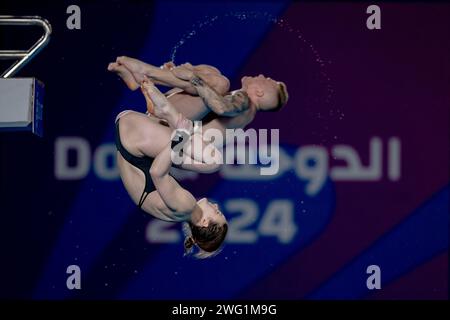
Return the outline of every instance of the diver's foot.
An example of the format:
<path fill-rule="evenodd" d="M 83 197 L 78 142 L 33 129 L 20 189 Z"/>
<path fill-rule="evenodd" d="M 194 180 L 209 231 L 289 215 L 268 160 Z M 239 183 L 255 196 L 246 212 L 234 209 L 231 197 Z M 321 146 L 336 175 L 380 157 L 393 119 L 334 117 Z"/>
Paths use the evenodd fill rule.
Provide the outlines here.
<path fill-rule="evenodd" d="M 115 63 L 110 63 L 108 66 L 108 70 L 115 73 L 119 75 L 119 76 L 125 83 L 129 89 L 133 91 L 139 88 L 139 84 L 136 80 L 132 73 L 124 66 L 114 62 Z"/>
<path fill-rule="evenodd" d="M 148 70 L 148 65 L 144 62 L 137 59 L 125 56 L 121 56 L 116 58 L 116 63 L 123 66 L 131 72 L 136 81 L 140 84 L 141 84 L 144 79 L 145 74 L 150 71 Z"/>
<path fill-rule="evenodd" d="M 137 59 L 125 56 L 120 56 L 116 58 L 116 62 L 119 64 L 124 65 L 127 69 L 133 73 L 145 74 L 147 64 L 144 62 Z"/>
<path fill-rule="evenodd" d="M 149 112 L 159 118 L 167 120 L 170 124 L 171 111 L 175 110 L 173 107 L 164 95 L 159 90 L 148 78 L 144 76 L 144 80 L 142 81 L 141 88 L 143 94 L 147 103 L 147 108 Z"/>

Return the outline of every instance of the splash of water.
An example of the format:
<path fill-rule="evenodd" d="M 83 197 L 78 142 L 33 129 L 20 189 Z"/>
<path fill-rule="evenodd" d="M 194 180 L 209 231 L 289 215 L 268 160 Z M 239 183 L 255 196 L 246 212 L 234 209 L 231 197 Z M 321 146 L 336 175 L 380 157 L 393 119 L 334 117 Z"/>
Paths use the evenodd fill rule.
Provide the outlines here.
<path fill-rule="evenodd" d="M 279 27 L 283 30 L 292 34 L 297 39 L 302 42 L 303 46 L 309 50 L 312 54 L 313 60 L 318 66 L 320 71 L 319 74 L 321 84 L 326 86 L 326 96 L 324 100 L 327 105 L 330 105 L 330 109 L 329 114 L 331 117 L 336 116 L 339 120 L 343 120 L 344 114 L 337 108 L 331 106 L 335 92 L 330 76 L 326 72 L 327 65 L 331 64 L 331 60 L 326 60 L 321 57 L 318 51 L 302 34 L 298 28 L 292 26 L 289 22 L 282 18 L 278 18 L 267 12 L 251 11 L 233 11 L 221 15 L 207 16 L 193 25 L 190 31 L 186 32 L 175 45 L 172 50 L 171 57 L 171 61 L 175 62 L 176 57 L 179 50 L 189 39 L 191 39 L 215 23 L 222 19 L 236 19 L 242 21 L 254 19 L 262 19 Z M 319 119 L 322 117 L 319 112 L 316 117 Z M 326 125 L 325 132 L 328 128 Z"/>
<path fill-rule="evenodd" d="M 305 39 L 299 29 L 292 26 L 289 22 L 282 18 L 278 18 L 267 12 L 251 11 L 232 11 L 234 12 L 229 12 L 222 15 L 206 16 L 204 18 L 193 25 L 190 31 L 185 33 L 172 49 L 171 57 L 171 61 L 175 61 L 179 49 L 190 39 L 194 37 L 203 30 L 211 26 L 219 20 L 222 19 L 234 18 L 243 21 L 253 19 L 262 19 L 268 22 L 270 22 L 280 27 L 281 29 L 293 34 L 298 39 L 310 50 L 313 55 L 315 61 L 321 69 L 320 74 L 322 81 L 326 84 L 327 92 L 326 103 L 330 103 L 332 99 L 334 92 L 330 77 L 328 75 L 325 70 L 327 63 L 330 65 L 331 61 L 326 62 L 320 55 L 312 43 L 311 43 Z"/>

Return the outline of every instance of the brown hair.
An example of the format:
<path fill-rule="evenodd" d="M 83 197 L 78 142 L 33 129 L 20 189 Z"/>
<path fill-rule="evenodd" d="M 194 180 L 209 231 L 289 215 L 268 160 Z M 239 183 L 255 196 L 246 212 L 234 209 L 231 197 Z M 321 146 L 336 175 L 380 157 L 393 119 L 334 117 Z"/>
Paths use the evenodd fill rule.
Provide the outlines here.
<path fill-rule="evenodd" d="M 218 250 L 221 246 L 226 236 L 228 230 L 228 226 L 226 223 L 222 225 L 215 223 L 211 223 L 206 227 L 199 227 L 189 222 L 189 226 L 192 232 L 192 236 L 186 237 L 184 244 L 185 250 L 188 250 L 192 248 L 194 244 L 195 244 L 203 250 L 210 253 Z"/>

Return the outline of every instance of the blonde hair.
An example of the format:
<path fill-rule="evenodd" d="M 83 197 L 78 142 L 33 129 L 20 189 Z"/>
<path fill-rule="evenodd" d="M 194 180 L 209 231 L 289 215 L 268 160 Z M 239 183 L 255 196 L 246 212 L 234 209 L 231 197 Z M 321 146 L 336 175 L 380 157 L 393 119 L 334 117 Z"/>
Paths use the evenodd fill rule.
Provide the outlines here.
<path fill-rule="evenodd" d="M 289 94 L 288 93 L 286 84 L 282 82 L 277 82 L 278 86 L 278 105 L 276 109 L 279 109 L 284 106 L 287 102 L 289 98 Z"/>
<path fill-rule="evenodd" d="M 286 84 L 282 82 L 277 82 L 277 104 L 274 108 L 270 109 L 262 110 L 260 111 L 269 112 L 275 112 L 280 110 L 281 108 L 287 104 L 289 97 Z"/>

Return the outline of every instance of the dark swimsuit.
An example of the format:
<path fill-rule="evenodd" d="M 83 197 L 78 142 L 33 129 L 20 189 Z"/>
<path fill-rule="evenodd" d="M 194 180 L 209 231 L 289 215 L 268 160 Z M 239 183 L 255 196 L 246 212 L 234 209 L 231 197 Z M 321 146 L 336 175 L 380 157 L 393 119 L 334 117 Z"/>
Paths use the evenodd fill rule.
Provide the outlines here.
<path fill-rule="evenodd" d="M 138 205 L 140 209 L 149 193 L 156 190 L 150 175 L 150 169 L 154 159 L 148 156 L 138 157 L 133 155 L 124 148 L 121 141 L 119 129 L 119 118 L 116 123 L 115 141 L 117 149 L 125 160 L 142 171 L 145 176 L 145 186 L 140 198 Z"/>
<path fill-rule="evenodd" d="M 120 117 L 116 122 L 115 142 L 117 149 L 125 160 L 142 171 L 145 176 L 145 186 L 140 198 L 138 205 L 139 208 L 141 208 L 148 194 L 156 190 L 156 188 L 153 183 L 150 173 L 150 169 L 155 159 L 147 156 L 139 157 L 135 156 L 128 152 L 122 144 L 120 136 L 119 125 Z M 180 135 L 176 135 L 173 139 L 171 143 L 172 149 L 190 136 L 184 132 L 181 132 Z M 180 150 L 180 155 L 182 154 L 182 150 Z"/>

